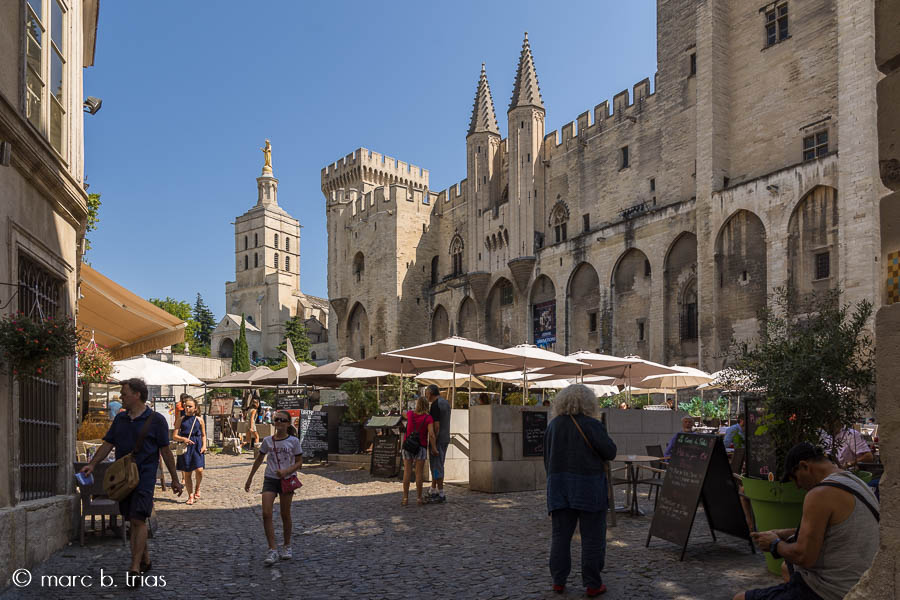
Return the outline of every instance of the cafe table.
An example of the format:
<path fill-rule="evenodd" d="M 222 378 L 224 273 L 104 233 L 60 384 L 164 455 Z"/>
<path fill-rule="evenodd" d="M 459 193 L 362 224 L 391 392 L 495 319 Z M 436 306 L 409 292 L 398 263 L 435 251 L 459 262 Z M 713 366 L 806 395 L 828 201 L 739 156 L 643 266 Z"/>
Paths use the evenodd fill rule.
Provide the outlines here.
<path fill-rule="evenodd" d="M 626 506 L 616 507 L 616 512 L 627 512 L 633 516 L 645 515 L 640 508 L 638 503 L 637 486 L 639 482 L 637 472 L 641 464 L 656 462 L 662 460 L 661 457 L 628 454 L 616 456 L 616 460 L 625 463 L 626 467 L 626 483 L 627 487 L 626 492 Z"/>

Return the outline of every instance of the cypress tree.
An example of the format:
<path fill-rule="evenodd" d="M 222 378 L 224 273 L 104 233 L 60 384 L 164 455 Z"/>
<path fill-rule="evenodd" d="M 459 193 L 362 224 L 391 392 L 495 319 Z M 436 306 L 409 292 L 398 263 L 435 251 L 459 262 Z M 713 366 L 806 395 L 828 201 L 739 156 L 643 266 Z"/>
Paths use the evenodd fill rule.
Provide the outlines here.
<path fill-rule="evenodd" d="M 242 372 L 249 371 L 251 367 L 250 363 L 248 346 L 246 338 L 246 327 L 244 315 L 242 315 L 239 338 L 234 348 L 231 367 L 233 372 Z"/>

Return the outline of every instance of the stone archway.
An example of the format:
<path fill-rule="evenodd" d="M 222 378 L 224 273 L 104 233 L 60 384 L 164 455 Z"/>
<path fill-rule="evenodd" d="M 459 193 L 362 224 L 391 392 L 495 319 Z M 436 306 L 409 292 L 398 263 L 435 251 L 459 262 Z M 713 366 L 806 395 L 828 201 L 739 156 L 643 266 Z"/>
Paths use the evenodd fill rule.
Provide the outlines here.
<path fill-rule="evenodd" d="M 478 336 L 477 323 L 477 312 L 475 303 L 470 297 L 466 297 L 460 304 L 457 319 L 456 335 L 462 337 L 476 341 Z"/>
<path fill-rule="evenodd" d="M 739 210 L 728 219 L 718 233 L 715 246 L 715 260 L 714 303 L 717 347 L 720 352 L 728 349 L 732 342 L 751 339 L 759 334 L 758 312 L 767 304 L 767 255 L 765 227 L 758 216 L 747 210 Z"/>
<path fill-rule="evenodd" d="M 224 338 L 221 342 L 219 348 L 219 357 L 224 358 L 230 358 L 233 356 L 234 348 L 234 341 L 230 338 Z"/>
<path fill-rule="evenodd" d="M 346 354 L 351 358 L 358 360 L 366 358 L 367 354 L 367 350 L 370 344 L 370 338 L 368 317 L 365 309 L 361 303 L 357 303 L 351 311 L 347 322 L 346 339 Z"/>
<path fill-rule="evenodd" d="M 835 188 L 820 185 L 809 191 L 799 202 L 792 213 L 788 225 L 788 284 L 791 290 L 800 296 L 837 287 L 840 261 L 838 240 L 839 226 L 837 196 Z"/>
<path fill-rule="evenodd" d="M 529 311 L 531 340 L 534 344 L 547 349 L 554 350 L 557 344 L 557 314 L 555 285 L 547 275 L 540 275 L 532 285 L 529 301 Z"/>
<path fill-rule="evenodd" d="M 486 305 L 485 317 L 486 343 L 502 348 L 514 345 L 514 334 L 516 327 L 516 316 L 515 312 L 516 296 L 513 284 L 507 279 L 502 277 L 495 282 L 488 295 Z"/>
<path fill-rule="evenodd" d="M 628 250 L 620 257 L 613 271 L 611 285 L 613 342 L 612 346 L 613 354 L 620 356 L 636 355 L 649 359 L 649 345 L 650 328 L 649 313 L 650 309 L 652 272 L 648 258 L 642 251 L 633 248 Z"/>
<path fill-rule="evenodd" d="M 437 341 L 449 337 L 449 317 L 447 311 L 442 305 L 438 305 L 435 309 L 432 317 L 431 334 L 432 341 Z"/>
<path fill-rule="evenodd" d="M 664 350 L 666 363 L 687 366 L 699 366 L 699 319 L 696 278 L 697 266 L 697 238 L 693 233 L 685 232 L 678 236 L 665 257 L 664 282 Z"/>
<path fill-rule="evenodd" d="M 577 266 L 570 277 L 566 295 L 567 309 L 566 331 L 567 335 L 566 353 L 570 353 L 579 350 L 600 352 L 604 349 L 603 340 L 603 321 L 601 305 L 602 300 L 601 295 L 599 277 L 593 266 L 585 262 Z"/>

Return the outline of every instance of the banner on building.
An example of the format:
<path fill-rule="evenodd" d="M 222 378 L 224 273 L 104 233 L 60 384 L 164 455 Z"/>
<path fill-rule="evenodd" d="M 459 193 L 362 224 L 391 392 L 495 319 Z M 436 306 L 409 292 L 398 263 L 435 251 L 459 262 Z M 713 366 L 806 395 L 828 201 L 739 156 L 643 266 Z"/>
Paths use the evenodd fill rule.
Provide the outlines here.
<path fill-rule="evenodd" d="M 543 348 L 548 348 L 556 343 L 556 301 L 552 300 L 542 303 L 533 305 L 533 320 L 534 342 L 536 346 Z"/>

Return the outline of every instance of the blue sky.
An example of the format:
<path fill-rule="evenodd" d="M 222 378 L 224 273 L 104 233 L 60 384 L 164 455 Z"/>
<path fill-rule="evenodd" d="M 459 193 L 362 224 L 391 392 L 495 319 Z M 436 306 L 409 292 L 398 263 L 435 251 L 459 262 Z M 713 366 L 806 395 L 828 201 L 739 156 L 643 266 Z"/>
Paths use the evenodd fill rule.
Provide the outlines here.
<path fill-rule="evenodd" d="M 301 290 L 327 298 L 327 241 L 323 195 L 319 188 L 320 168 L 362 146 L 430 170 L 431 189 L 440 191 L 465 177 L 465 138 L 481 64 L 485 62 L 502 134 L 506 136 L 506 114 L 524 31 L 528 31 L 547 114 L 547 131 L 556 129 L 656 71 L 656 3 L 648 0 L 635 2 L 577 1 L 554 4 L 536 1 L 376 2 L 225 1 L 140 3 L 121 1 L 102 2 L 95 65 L 85 71 L 84 94 L 103 98 L 102 111 L 85 117 L 86 170 L 90 191 L 103 194 L 99 228 L 89 236 L 93 247 L 87 258 L 95 268 L 143 297 L 172 297 L 193 302 L 198 291 L 220 319 L 224 309 L 224 282 L 234 278 L 233 219 L 254 205 L 264 139 L 271 139 L 280 205 L 301 222 Z"/>

